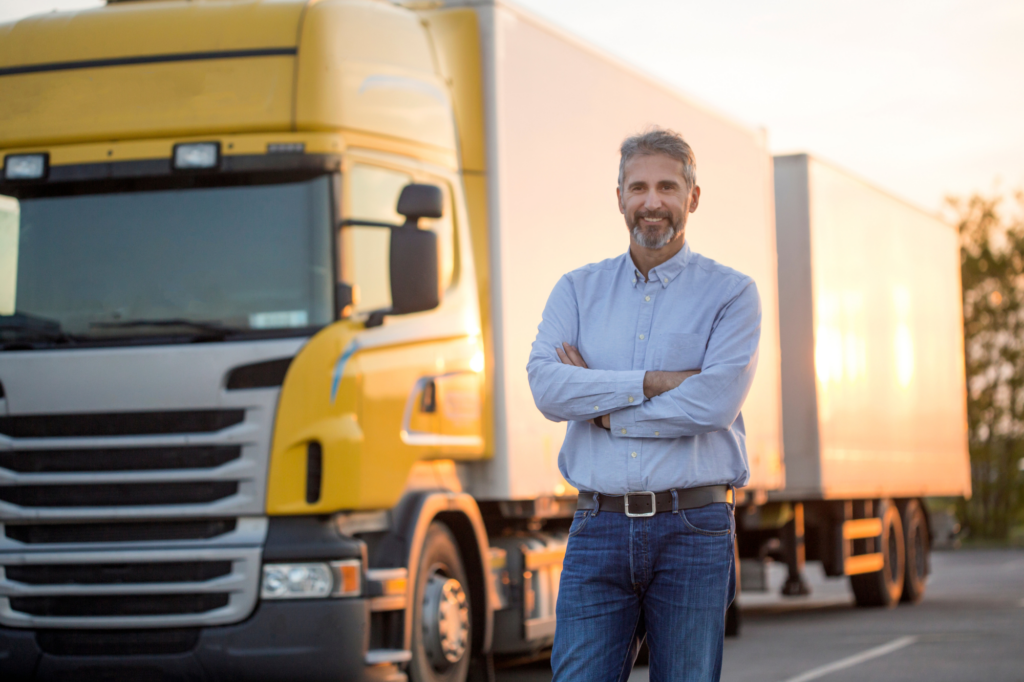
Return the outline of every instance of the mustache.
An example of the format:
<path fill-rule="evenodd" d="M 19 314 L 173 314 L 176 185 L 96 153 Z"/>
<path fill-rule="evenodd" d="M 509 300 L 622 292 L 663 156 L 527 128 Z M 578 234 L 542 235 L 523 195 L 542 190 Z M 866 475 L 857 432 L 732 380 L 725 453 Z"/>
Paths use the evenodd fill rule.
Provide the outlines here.
<path fill-rule="evenodd" d="M 643 211 L 641 210 L 634 213 L 634 217 L 637 221 L 644 218 L 653 219 L 671 219 L 670 213 L 665 211 Z"/>

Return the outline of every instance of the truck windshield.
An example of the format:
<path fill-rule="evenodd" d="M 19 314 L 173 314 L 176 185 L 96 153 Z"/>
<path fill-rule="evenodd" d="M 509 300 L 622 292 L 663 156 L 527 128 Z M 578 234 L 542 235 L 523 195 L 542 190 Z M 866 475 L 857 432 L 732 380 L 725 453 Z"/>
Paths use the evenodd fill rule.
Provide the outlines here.
<path fill-rule="evenodd" d="M 5 343 L 23 336 L 25 341 L 41 339 L 119 340 L 203 334 L 254 336 L 263 334 L 306 333 L 333 320 L 330 176 L 321 176 L 303 181 L 258 185 L 220 186 L 25 198 L 18 202 L 3 197 L 0 214 L 0 322 Z"/>

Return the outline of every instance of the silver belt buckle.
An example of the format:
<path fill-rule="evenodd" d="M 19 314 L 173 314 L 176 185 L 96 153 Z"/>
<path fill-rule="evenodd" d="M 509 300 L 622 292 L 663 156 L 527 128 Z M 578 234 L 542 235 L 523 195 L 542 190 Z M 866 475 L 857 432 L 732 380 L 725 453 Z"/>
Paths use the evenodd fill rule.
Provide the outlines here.
<path fill-rule="evenodd" d="M 625 513 L 627 517 L 637 518 L 654 516 L 657 510 L 656 507 L 656 499 L 655 492 L 649 491 L 643 491 L 641 492 L 627 493 L 624 498 L 625 502 Z M 651 511 L 644 513 L 631 513 L 629 507 L 629 499 L 631 495 L 649 495 L 651 499 Z"/>

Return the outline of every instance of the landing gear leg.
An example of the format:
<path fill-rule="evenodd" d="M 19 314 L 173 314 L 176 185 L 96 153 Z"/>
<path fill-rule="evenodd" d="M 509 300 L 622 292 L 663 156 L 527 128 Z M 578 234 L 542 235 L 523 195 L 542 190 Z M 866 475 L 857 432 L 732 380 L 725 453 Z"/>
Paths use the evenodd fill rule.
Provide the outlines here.
<path fill-rule="evenodd" d="M 787 578 L 782 589 L 782 594 L 786 596 L 799 596 L 808 595 L 812 592 L 804 579 L 803 572 L 805 561 L 804 526 L 804 511 L 802 503 L 793 503 L 794 518 L 783 528 L 782 539 L 784 557 L 788 570 Z"/>

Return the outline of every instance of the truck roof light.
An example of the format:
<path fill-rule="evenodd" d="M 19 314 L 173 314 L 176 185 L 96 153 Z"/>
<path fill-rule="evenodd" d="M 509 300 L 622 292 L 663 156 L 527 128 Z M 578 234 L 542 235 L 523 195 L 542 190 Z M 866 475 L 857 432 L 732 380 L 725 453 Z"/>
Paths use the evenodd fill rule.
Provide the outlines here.
<path fill-rule="evenodd" d="M 267 146 L 267 154 L 273 154 L 300 153 L 304 153 L 305 149 L 305 142 L 296 142 L 294 143 L 269 143 Z"/>
<path fill-rule="evenodd" d="M 202 143 L 188 143 L 175 145 L 173 153 L 173 166 L 176 170 L 199 169 L 210 169 L 215 168 L 219 165 L 220 157 L 220 144 L 216 142 L 204 142 Z"/>
<path fill-rule="evenodd" d="M 32 154 L 9 155 L 4 158 L 4 179 L 10 181 L 43 179 L 46 175 L 48 167 L 48 154 L 40 153 Z"/>

